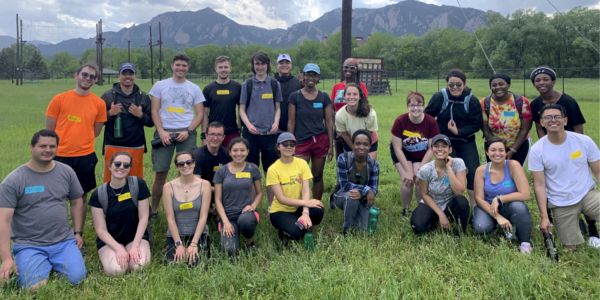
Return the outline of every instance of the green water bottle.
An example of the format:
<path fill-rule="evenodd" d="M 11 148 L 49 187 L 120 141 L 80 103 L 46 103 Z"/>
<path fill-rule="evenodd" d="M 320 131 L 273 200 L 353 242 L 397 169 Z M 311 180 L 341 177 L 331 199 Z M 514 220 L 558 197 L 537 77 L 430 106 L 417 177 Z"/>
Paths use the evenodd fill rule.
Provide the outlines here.
<path fill-rule="evenodd" d="M 114 137 L 117 138 L 121 138 L 123 137 L 122 124 L 122 120 L 120 115 L 119 113 L 116 117 L 114 124 Z"/>
<path fill-rule="evenodd" d="M 305 230 L 307 231 L 306 232 L 304 238 L 304 245 L 305 249 L 310 251 L 313 252 L 314 252 L 314 238 L 311 227 Z"/>
<path fill-rule="evenodd" d="M 373 206 L 369 208 L 368 231 L 370 233 L 371 233 L 375 232 L 377 224 L 377 221 L 380 214 L 380 209 L 374 206 Z"/>

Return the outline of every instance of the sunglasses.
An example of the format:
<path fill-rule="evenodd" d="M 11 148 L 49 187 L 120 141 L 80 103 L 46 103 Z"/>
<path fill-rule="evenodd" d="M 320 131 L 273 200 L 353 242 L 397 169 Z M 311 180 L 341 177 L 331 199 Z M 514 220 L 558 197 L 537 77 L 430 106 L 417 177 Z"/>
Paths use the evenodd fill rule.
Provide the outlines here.
<path fill-rule="evenodd" d="M 454 88 L 455 86 L 459 88 L 462 87 L 463 84 L 461 83 L 449 83 L 448 85 L 450 88 Z"/>
<path fill-rule="evenodd" d="M 87 73 L 88 72 L 84 72 L 80 73 L 83 79 L 87 79 L 88 77 L 92 80 L 96 79 L 97 77 L 96 75 L 92 75 Z"/>
<path fill-rule="evenodd" d="M 117 167 L 118 168 L 122 166 L 125 169 L 129 169 L 131 167 L 131 163 L 124 163 L 120 162 L 116 161 L 118 162 L 114 162 L 115 167 Z"/>
<path fill-rule="evenodd" d="M 282 146 L 287 148 L 288 147 L 296 147 L 296 142 L 290 142 L 286 141 L 281 143 Z"/>
<path fill-rule="evenodd" d="M 352 66 L 344 65 L 343 68 L 346 69 L 356 70 L 357 68 L 356 66 Z"/>
<path fill-rule="evenodd" d="M 189 165 L 193 164 L 196 161 L 193 159 L 189 159 L 191 160 L 184 161 L 180 161 L 176 163 L 177 168 L 178 167 L 182 167 L 186 165 L 186 164 Z"/>

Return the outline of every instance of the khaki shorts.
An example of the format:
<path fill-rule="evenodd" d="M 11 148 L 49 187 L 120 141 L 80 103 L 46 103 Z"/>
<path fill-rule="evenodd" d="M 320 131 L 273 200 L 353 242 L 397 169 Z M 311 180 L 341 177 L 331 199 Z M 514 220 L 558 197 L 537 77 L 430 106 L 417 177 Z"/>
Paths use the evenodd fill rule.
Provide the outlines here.
<path fill-rule="evenodd" d="M 193 151 L 197 146 L 197 133 L 195 130 L 192 135 L 187 138 L 184 142 L 174 142 L 169 145 L 158 148 L 153 148 L 151 153 L 151 157 L 153 165 L 153 172 L 162 172 L 169 171 L 172 161 L 175 150 L 178 152 L 186 150 Z M 176 132 L 187 131 L 187 127 L 182 129 L 165 129 L 166 132 L 172 133 Z M 159 138 L 159 134 L 156 130 L 154 134 L 154 139 Z"/>
<path fill-rule="evenodd" d="M 600 191 L 593 189 L 591 189 L 579 202 L 573 205 L 564 207 L 557 207 L 548 202 L 548 205 L 552 212 L 555 227 L 563 245 L 567 245 L 569 246 L 583 244 L 584 240 L 579 227 L 579 218 L 582 213 L 587 216 L 591 217 L 596 220 L 600 220 Z"/>

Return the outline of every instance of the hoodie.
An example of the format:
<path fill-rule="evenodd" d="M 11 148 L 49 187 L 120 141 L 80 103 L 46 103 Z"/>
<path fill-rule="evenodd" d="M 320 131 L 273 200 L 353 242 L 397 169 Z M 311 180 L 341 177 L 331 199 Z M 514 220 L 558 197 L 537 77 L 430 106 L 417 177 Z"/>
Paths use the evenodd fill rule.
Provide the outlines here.
<path fill-rule="evenodd" d="M 281 89 L 282 98 L 283 100 L 280 104 L 280 110 L 281 110 L 279 126 L 279 130 L 287 131 L 288 117 L 288 104 L 289 96 L 294 92 L 303 88 L 304 86 L 300 83 L 299 78 L 294 77 L 293 75 L 283 76 L 279 76 L 278 72 L 274 74 L 274 78 L 280 83 Z"/>
<path fill-rule="evenodd" d="M 442 107 L 444 100 L 442 92 L 440 91 L 433 95 L 424 111 L 424 113 L 436 118 L 441 133 L 453 140 L 458 140 L 464 142 L 475 142 L 475 133 L 482 129 L 483 121 L 482 109 L 478 99 L 473 95 L 470 100 L 469 105 L 469 111 L 468 116 L 462 103 L 455 103 L 453 106 L 449 105 L 440 115 L 439 113 Z M 465 97 L 471 93 L 471 88 L 467 87 L 459 97 L 452 96 L 447 88 L 445 88 L 450 100 L 459 101 L 464 101 Z M 451 109 L 453 114 L 453 119 L 458 129 L 458 134 L 454 135 L 448 128 L 448 123 L 451 118 Z"/>

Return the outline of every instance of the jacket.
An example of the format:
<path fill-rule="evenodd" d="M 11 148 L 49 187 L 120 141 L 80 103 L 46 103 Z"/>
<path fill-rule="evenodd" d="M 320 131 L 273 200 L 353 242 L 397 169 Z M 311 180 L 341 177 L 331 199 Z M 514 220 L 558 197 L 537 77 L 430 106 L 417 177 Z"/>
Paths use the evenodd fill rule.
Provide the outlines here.
<path fill-rule="evenodd" d="M 440 114 L 444 100 L 443 94 L 440 90 L 433 95 L 424 111 L 424 113 L 436 118 L 441 133 L 447 136 L 451 139 L 466 142 L 475 142 L 475 133 L 482 129 L 483 121 L 482 109 L 478 99 L 473 95 L 470 100 L 468 116 L 463 105 L 456 104 L 449 106 Z M 452 96 L 447 87 L 446 90 L 450 100 L 459 101 L 463 101 L 465 97 L 471 93 L 471 88 L 467 87 L 461 96 L 457 97 Z M 451 111 L 452 109 L 453 119 L 458 129 L 458 134 L 454 135 L 448 128 L 448 123 L 451 118 Z"/>

